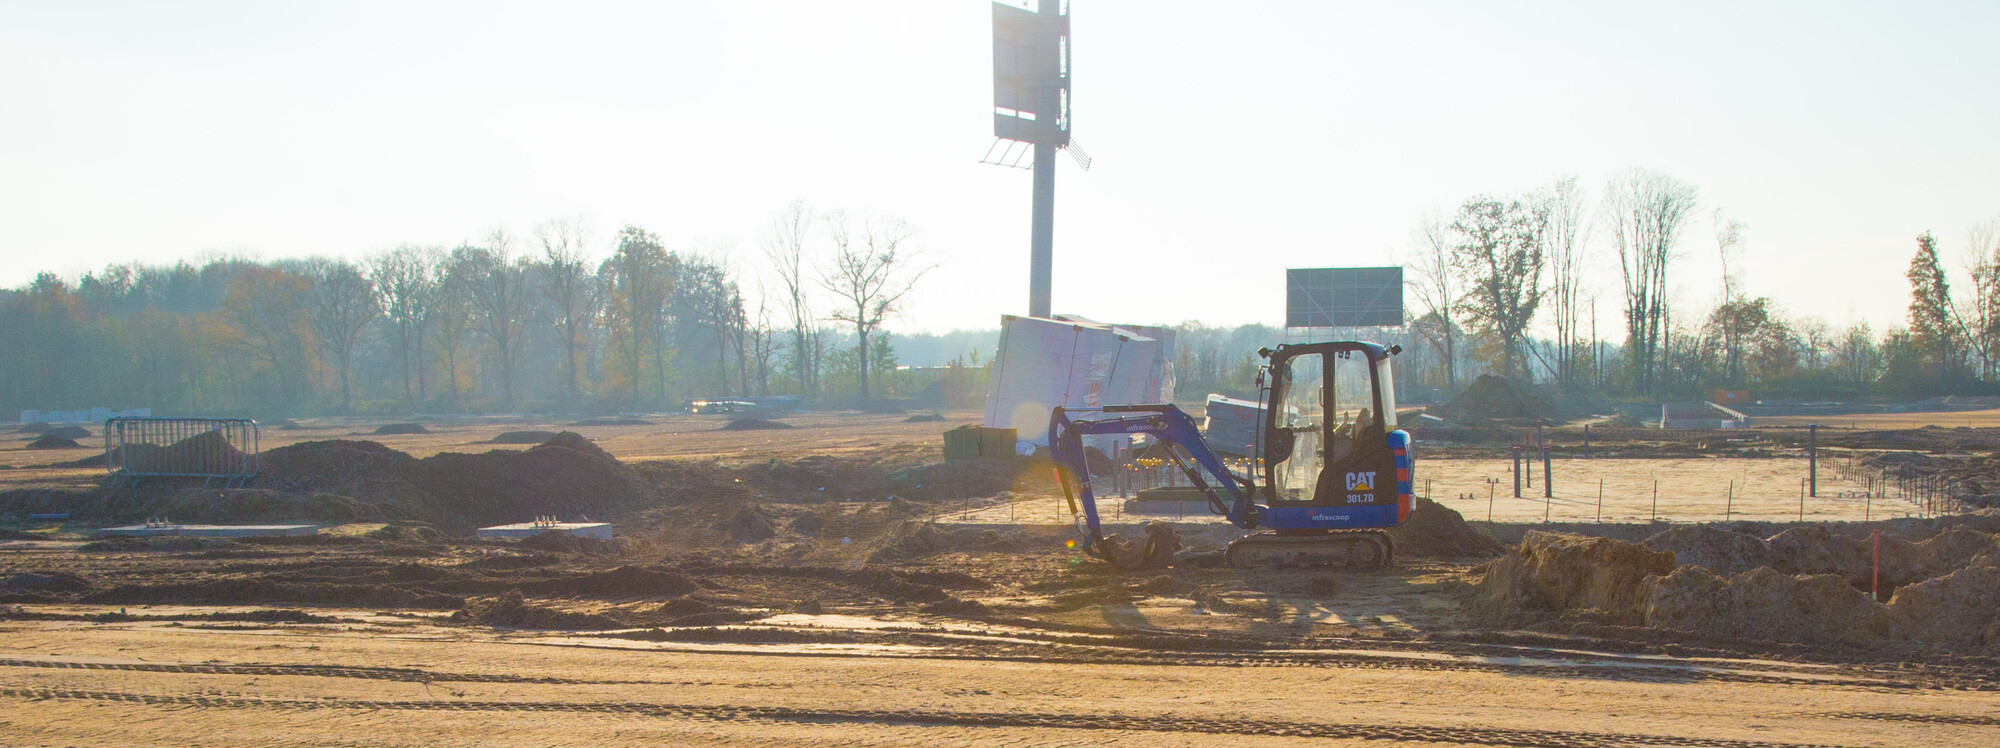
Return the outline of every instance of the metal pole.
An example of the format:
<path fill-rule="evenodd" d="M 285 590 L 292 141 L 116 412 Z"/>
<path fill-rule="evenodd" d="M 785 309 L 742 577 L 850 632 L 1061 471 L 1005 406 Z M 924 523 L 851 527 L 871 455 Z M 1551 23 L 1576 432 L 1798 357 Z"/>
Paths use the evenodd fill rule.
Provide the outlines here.
<path fill-rule="evenodd" d="M 1521 491 L 1522 487 L 1521 482 L 1521 468 L 1522 458 L 1521 449 L 1518 445 L 1512 448 L 1513 468 L 1513 495 L 1516 499 L 1521 497 Z"/>
<path fill-rule="evenodd" d="M 1542 448 L 1542 458 L 1544 473 L 1544 492 L 1545 498 L 1552 498 L 1552 473 L 1551 450 L 1549 446 L 1545 445 Z"/>
<path fill-rule="evenodd" d="M 1055 176 L 1057 146 L 1053 143 L 1039 142 L 1033 145 L 1033 188 L 1031 230 L 1030 297 L 1029 316 L 1046 318 L 1051 316 L 1052 249 Z"/>
<path fill-rule="evenodd" d="M 1586 460 L 1590 459 L 1590 425 L 1586 423 L 1583 427 L 1583 456 Z"/>
<path fill-rule="evenodd" d="M 1495 481 L 1489 477 L 1488 481 L 1489 487 L 1489 511 L 1487 521 L 1491 522 L 1493 517 L 1493 512 L 1495 488 Z"/>
<path fill-rule="evenodd" d="M 1652 502 L 1651 516 L 1649 518 L 1649 523 L 1657 523 L 1657 517 L 1658 482 L 1656 478 L 1653 483 Z"/>
<path fill-rule="evenodd" d="M 1817 434 L 1818 424 L 1809 424 L 1809 491 L 1811 496 L 1817 497 Z"/>
<path fill-rule="evenodd" d="M 1597 495 L 1596 522 L 1601 523 L 1603 496 L 1603 488 L 1604 482 L 1601 477 Z"/>
<path fill-rule="evenodd" d="M 1729 483 L 1728 496 L 1726 501 L 1725 518 L 1727 522 L 1733 512 L 1733 479 Z"/>

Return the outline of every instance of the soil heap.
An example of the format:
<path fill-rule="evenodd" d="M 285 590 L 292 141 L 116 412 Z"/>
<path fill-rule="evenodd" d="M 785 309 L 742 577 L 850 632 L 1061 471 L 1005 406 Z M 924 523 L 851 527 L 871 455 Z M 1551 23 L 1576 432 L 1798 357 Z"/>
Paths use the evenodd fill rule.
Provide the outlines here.
<path fill-rule="evenodd" d="M 541 444 L 555 437 L 558 433 L 544 430 L 504 431 L 491 439 L 486 443 L 497 444 Z"/>
<path fill-rule="evenodd" d="M 285 492 L 341 494 L 378 508 L 387 519 L 425 522 L 458 533 L 474 527 L 520 521 L 541 515 L 611 519 L 662 503 L 659 493 L 644 478 L 584 437 L 564 431 L 544 443 L 523 451 L 495 450 L 480 454 L 443 453 L 420 460 L 375 442 L 336 440 L 300 443 L 267 452 L 257 486 Z"/>
<path fill-rule="evenodd" d="M 1448 558 L 1489 557 L 1506 551 L 1506 546 L 1483 530 L 1466 523 L 1459 512 L 1419 496 L 1408 521 L 1388 530 L 1395 544 L 1395 553 L 1399 556 Z"/>
<path fill-rule="evenodd" d="M 1514 552 L 1486 565 L 1484 578 L 1474 587 L 1475 606 L 1503 614 L 1524 610 L 1563 611 L 1588 611 L 1615 621 L 1636 622 L 1642 618 L 1652 578 L 1674 572 L 1674 554 L 1619 540 L 1585 537 L 1530 530 Z"/>
<path fill-rule="evenodd" d="M 431 434 L 430 430 L 421 424 L 413 423 L 393 423 L 380 426 L 372 434 L 377 435 L 398 435 Z"/>
<path fill-rule="evenodd" d="M 1560 414 L 1558 408 L 1508 379 L 1484 373 L 1454 399 L 1438 409 L 1442 417 L 1455 421 L 1470 421 L 1504 419 L 1531 419 L 1558 418 Z"/>
<path fill-rule="evenodd" d="M 47 433 L 26 444 L 23 448 L 32 450 L 71 449 L 81 448 L 85 446 L 70 438 L 59 436 L 53 433 Z"/>

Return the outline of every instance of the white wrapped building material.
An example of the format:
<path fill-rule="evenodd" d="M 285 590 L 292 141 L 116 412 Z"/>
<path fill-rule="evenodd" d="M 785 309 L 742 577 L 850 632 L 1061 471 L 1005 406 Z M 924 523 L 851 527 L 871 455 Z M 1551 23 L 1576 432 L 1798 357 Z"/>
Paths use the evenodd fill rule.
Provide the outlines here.
<path fill-rule="evenodd" d="M 1054 407 L 1096 407 L 1105 405 L 1171 402 L 1172 391 L 1172 328 L 1137 328 L 1103 324 L 1072 316 L 1049 318 L 1003 316 L 999 351 L 993 366 L 983 426 L 1017 429 L 1021 440 L 1045 447 L 1049 414 Z"/>

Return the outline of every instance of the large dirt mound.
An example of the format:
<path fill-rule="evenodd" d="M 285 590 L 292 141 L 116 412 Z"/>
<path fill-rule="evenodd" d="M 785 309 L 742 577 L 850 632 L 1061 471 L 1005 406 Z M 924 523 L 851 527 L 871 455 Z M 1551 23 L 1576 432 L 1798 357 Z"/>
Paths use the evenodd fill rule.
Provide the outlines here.
<path fill-rule="evenodd" d="M 421 424 L 415 423 L 393 423 L 380 426 L 372 434 L 377 435 L 406 435 L 429 434 L 433 432 Z"/>
<path fill-rule="evenodd" d="M 1891 631 L 1888 611 L 1842 579 L 1833 575 L 1791 576 L 1766 567 L 1724 577 L 1699 567 L 1683 566 L 1653 584 L 1645 610 L 1645 623 L 1657 627 L 1725 637 L 1792 642 L 1869 644 L 1881 641 Z"/>
<path fill-rule="evenodd" d="M 511 590 L 497 598 L 468 600 L 464 608 L 452 613 L 451 620 L 459 622 L 518 629 L 581 630 L 601 630 L 619 628 L 624 625 L 604 615 L 566 611 L 528 603 L 520 590 Z"/>
<path fill-rule="evenodd" d="M 82 426 L 66 425 L 51 427 L 42 433 L 70 439 L 80 439 L 89 438 L 94 434 Z"/>
<path fill-rule="evenodd" d="M 1455 398 L 1438 410 L 1445 419 L 1452 420 L 1526 419 L 1558 418 L 1560 414 L 1559 409 L 1547 401 L 1508 379 L 1484 373 Z"/>
<path fill-rule="evenodd" d="M 1901 638 L 1923 644 L 2000 655 L 2000 560 L 2000 555 L 1988 553 L 1958 571 L 1899 589 L 1889 602 L 1888 609 Z"/>
<path fill-rule="evenodd" d="M 1655 550 L 1672 552 L 1678 565 L 1697 565 L 1719 573 L 1735 573 L 1772 564 L 1772 552 L 1768 542 L 1759 536 L 1729 531 L 1708 525 L 1679 525 L 1656 534 L 1642 541 L 1644 545 Z"/>
<path fill-rule="evenodd" d="M 1635 622 L 1640 620 L 1650 591 L 1648 577 L 1662 576 L 1674 571 L 1674 555 L 1637 544 L 1606 538 L 1593 538 L 1530 530 L 1515 551 L 1486 565 L 1484 578 L 1474 586 L 1475 606 L 1503 614 L 1524 610 L 1592 612 L 1613 621 Z"/>
<path fill-rule="evenodd" d="M 57 435 L 49 432 L 26 444 L 23 448 L 35 450 L 64 449 L 76 449 L 84 446 L 73 439 Z"/>
<path fill-rule="evenodd" d="M 644 478 L 587 439 L 572 432 L 564 432 L 525 451 L 495 450 L 480 454 L 443 453 L 420 460 L 374 442 L 340 440 L 298 443 L 266 453 L 260 487 L 296 493 L 331 493 L 349 496 L 380 509 L 387 519 L 421 521 L 461 533 L 477 526 L 523 521 L 542 515 L 605 520 L 659 504 L 662 497 Z"/>
<path fill-rule="evenodd" d="M 1467 523 L 1459 512 L 1419 496 L 1408 521 L 1389 530 L 1395 544 L 1395 552 L 1398 556 L 1447 558 L 1490 557 L 1506 550 L 1506 546 L 1483 530 Z"/>

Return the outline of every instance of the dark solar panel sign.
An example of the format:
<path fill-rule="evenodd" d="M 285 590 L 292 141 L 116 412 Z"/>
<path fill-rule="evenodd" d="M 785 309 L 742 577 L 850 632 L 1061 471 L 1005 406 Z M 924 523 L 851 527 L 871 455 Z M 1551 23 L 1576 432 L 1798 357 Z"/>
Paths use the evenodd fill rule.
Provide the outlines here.
<path fill-rule="evenodd" d="M 1403 325 L 1403 269 L 1399 267 L 1367 267 L 1363 268 L 1296 268 L 1287 270 L 1286 308 L 1286 328 L 1306 328 L 1397 326 Z"/>

